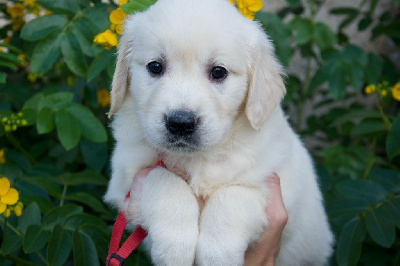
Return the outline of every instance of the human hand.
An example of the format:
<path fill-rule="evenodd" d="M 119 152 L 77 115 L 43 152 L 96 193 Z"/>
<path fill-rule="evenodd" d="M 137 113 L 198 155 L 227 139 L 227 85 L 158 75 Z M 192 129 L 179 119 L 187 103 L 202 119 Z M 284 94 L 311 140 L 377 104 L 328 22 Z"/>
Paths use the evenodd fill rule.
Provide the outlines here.
<path fill-rule="evenodd" d="M 275 261 L 279 253 L 280 249 L 282 232 L 288 221 L 288 216 L 283 201 L 280 184 L 280 178 L 275 174 L 267 179 L 268 187 L 270 191 L 270 196 L 269 203 L 266 209 L 266 213 L 268 218 L 268 226 L 258 241 L 251 246 L 247 251 L 245 257 L 245 266 L 271 266 L 275 265 Z"/>

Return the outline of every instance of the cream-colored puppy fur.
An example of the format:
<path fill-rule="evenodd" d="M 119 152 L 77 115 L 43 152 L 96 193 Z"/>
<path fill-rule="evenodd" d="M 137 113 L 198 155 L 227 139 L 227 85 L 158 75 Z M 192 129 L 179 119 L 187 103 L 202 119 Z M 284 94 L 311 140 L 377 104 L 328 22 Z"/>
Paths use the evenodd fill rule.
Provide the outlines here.
<path fill-rule="evenodd" d="M 112 174 L 105 200 L 115 207 L 124 209 L 132 225 L 140 225 L 147 230 L 151 258 L 156 265 L 243 265 L 246 248 L 255 242 L 268 224 L 265 209 L 268 204 L 268 190 L 265 179 L 274 172 L 280 176 L 284 202 L 289 216 L 289 221 L 284 231 L 277 265 L 325 265 L 332 251 L 333 237 L 328 225 L 310 156 L 288 124 L 279 104 L 286 90 L 281 77 L 282 69 L 274 57 L 272 44 L 257 23 L 244 17 L 226 0 L 160 0 L 146 11 L 127 18 L 118 48 L 118 60 L 112 86 L 110 115 L 115 114 L 112 124 L 116 145 L 112 159 Z M 185 110 L 196 115 L 196 129 L 190 137 L 171 139 L 165 123 L 168 114 L 177 110 Z M 142 168 L 151 166 L 161 158 L 169 170 L 157 166 L 143 181 L 141 196 L 134 192 L 130 201 L 123 203 L 125 195 L 130 189 L 134 175 Z M 225 68 L 228 74 L 221 80 L 214 80 L 210 73 L 216 65 Z M 147 65 L 153 61 L 161 62 L 162 74 L 151 74 Z M 205 206 L 200 214 L 196 196 L 205 198 Z"/>

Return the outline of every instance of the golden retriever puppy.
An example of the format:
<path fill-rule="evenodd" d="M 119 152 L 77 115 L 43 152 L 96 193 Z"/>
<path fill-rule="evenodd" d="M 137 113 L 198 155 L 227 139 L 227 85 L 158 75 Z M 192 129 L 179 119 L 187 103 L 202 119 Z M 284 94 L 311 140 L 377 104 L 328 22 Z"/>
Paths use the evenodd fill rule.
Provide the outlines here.
<path fill-rule="evenodd" d="M 147 242 L 153 263 L 157 265 L 243 265 L 245 252 L 269 224 L 264 210 L 268 204 L 268 188 L 264 179 L 273 173 L 280 175 L 283 198 L 290 219 L 284 231 L 277 265 L 325 265 L 331 253 L 333 237 L 328 224 L 311 159 L 297 136 L 290 127 L 280 106 L 285 90 L 282 78 L 282 68 L 274 57 L 272 44 L 258 23 L 245 18 L 226 0 L 160 0 L 144 12 L 128 17 L 124 24 L 124 31 L 118 47 L 118 60 L 112 84 L 110 115 L 114 115 L 112 126 L 116 144 L 112 159 L 112 176 L 104 200 L 113 206 L 124 210 L 132 226 L 140 225 L 148 231 Z M 140 196 L 134 191 L 130 200 L 124 203 L 124 197 L 131 188 L 133 177 L 142 168 L 154 165 L 158 160 L 162 160 L 168 168 L 155 167 L 144 180 Z M 205 198 L 205 208 L 200 212 L 195 196 Z"/>

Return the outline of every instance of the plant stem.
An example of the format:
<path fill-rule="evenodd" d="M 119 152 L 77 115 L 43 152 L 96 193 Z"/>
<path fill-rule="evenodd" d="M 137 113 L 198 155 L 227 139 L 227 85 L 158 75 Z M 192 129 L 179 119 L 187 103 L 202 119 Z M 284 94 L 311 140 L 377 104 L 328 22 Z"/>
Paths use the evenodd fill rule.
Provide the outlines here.
<path fill-rule="evenodd" d="M 387 130 L 390 131 L 392 125 L 391 124 L 391 123 L 387 117 L 384 112 L 381 104 L 379 100 L 376 95 L 376 93 L 373 94 L 376 101 L 376 104 L 379 111 L 382 117 L 382 119 L 384 123 Z"/>
<path fill-rule="evenodd" d="M 5 227 L 4 225 L 4 230 L 6 226 L 10 228 L 13 232 L 19 236 L 21 236 L 21 234 L 16 228 L 11 225 L 7 223 L 6 222 L 7 218 L 1 218 L 0 216 L 0 220 L 4 221 Z M 5 236 L 5 234 L 3 231 L 3 236 Z"/>
<path fill-rule="evenodd" d="M 31 266 L 29 265 L 35 266 L 38 264 L 33 263 L 23 259 L 17 257 L 10 254 L 4 254 L 1 252 L 0 251 L 0 255 L 4 258 L 13 262 L 17 265 L 26 265 Z"/>
<path fill-rule="evenodd" d="M 374 164 L 374 151 L 376 146 L 376 142 L 377 138 L 375 137 L 374 136 L 370 151 L 367 165 L 364 172 L 362 179 L 367 179 L 368 176 Z"/>
<path fill-rule="evenodd" d="M 49 265 L 48 264 L 46 260 L 41 253 L 37 252 L 35 252 L 38 257 L 43 261 L 45 265 Z"/>
<path fill-rule="evenodd" d="M 6 238 L 6 230 L 7 222 L 7 218 L 4 218 L 3 234 L 3 238 L 0 249 L 2 252 L 3 248 L 4 242 Z"/>
<path fill-rule="evenodd" d="M 6 137 L 12 145 L 24 155 L 25 155 L 32 164 L 37 165 L 38 163 L 22 146 L 18 141 L 12 134 L 8 133 L 7 132 Z"/>
<path fill-rule="evenodd" d="M 63 206 L 66 194 L 67 188 L 69 186 L 65 185 L 64 186 L 62 194 L 60 201 L 60 207 Z"/>

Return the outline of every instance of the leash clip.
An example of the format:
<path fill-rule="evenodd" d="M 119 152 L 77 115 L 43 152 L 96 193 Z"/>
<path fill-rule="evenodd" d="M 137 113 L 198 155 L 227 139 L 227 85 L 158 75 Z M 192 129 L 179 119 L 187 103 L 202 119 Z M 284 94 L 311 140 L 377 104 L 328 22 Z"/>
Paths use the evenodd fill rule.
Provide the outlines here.
<path fill-rule="evenodd" d="M 117 265 L 122 266 L 123 266 L 125 261 L 125 259 L 115 253 L 112 253 L 110 256 L 107 266 L 112 266 L 111 262 L 113 258 L 114 259 L 118 260 L 119 264 Z"/>

